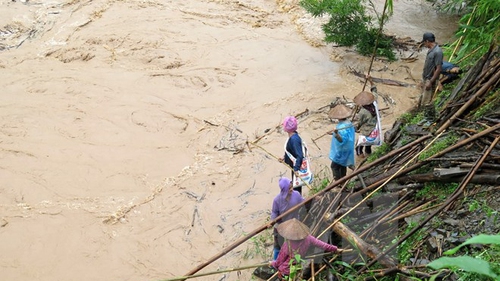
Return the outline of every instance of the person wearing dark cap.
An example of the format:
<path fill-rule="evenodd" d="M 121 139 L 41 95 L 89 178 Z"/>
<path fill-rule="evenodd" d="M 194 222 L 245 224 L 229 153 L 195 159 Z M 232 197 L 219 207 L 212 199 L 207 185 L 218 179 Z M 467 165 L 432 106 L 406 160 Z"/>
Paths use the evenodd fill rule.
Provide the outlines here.
<path fill-rule="evenodd" d="M 435 41 L 435 37 L 433 33 L 427 32 L 423 34 L 423 38 L 422 42 L 423 46 L 429 49 L 427 53 L 424 65 L 422 74 L 423 84 L 423 91 L 421 97 L 421 101 L 419 105 L 427 105 L 431 103 L 432 97 L 435 90 L 437 86 L 438 79 L 442 69 L 443 59 L 443 53 L 440 47 Z"/>
<path fill-rule="evenodd" d="M 286 239 L 285 243 L 276 260 L 270 262 L 270 265 L 277 269 L 279 273 L 279 278 L 282 280 L 286 278 L 290 273 L 290 263 L 291 259 L 294 259 L 296 254 L 300 254 L 301 258 L 305 258 L 307 252 L 311 247 L 315 246 L 330 252 L 339 252 L 343 251 L 336 246 L 326 243 L 312 236 L 308 227 L 297 219 L 294 218 L 280 224 L 277 228 L 278 233 Z M 295 264 L 296 260 L 292 263 Z"/>
<path fill-rule="evenodd" d="M 328 114 L 331 119 L 338 119 L 339 123 L 333 131 L 329 157 L 331 161 L 331 168 L 334 180 L 338 180 L 346 175 L 347 171 L 347 167 L 354 167 L 355 163 L 354 155 L 355 143 L 355 130 L 353 124 L 347 119 L 352 115 L 352 110 L 343 104 L 339 104 L 332 108 Z"/>

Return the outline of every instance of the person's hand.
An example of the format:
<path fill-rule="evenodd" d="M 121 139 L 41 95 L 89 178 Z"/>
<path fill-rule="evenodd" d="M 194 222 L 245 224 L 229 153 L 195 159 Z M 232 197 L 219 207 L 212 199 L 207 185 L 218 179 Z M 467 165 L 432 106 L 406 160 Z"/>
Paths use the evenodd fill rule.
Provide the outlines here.
<path fill-rule="evenodd" d="M 336 253 L 342 253 L 344 250 L 345 249 L 337 248 Z"/>
<path fill-rule="evenodd" d="M 272 261 L 268 261 L 268 266 L 272 266 Z"/>
<path fill-rule="evenodd" d="M 338 129 L 334 129 L 333 132 L 336 134 L 338 134 Z"/>
<path fill-rule="evenodd" d="M 431 82 L 430 81 L 426 81 L 425 84 L 424 88 L 426 89 L 424 90 L 430 90 L 431 88 Z"/>

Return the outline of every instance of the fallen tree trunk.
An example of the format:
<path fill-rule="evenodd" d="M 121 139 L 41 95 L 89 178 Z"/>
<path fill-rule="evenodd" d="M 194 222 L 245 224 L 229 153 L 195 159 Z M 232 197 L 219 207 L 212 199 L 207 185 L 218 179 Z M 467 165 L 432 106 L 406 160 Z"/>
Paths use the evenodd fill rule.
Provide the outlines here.
<path fill-rule="evenodd" d="M 355 244 L 355 247 L 372 259 L 374 259 L 380 255 L 381 251 L 374 246 L 368 243 L 363 240 L 355 233 L 341 222 L 337 222 L 337 223 L 333 225 L 333 231 L 345 239 Z M 378 259 L 379 263 L 385 267 L 388 268 L 396 267 L 396 264 L 393 259 L 387 256 L 383 256 Z"/>

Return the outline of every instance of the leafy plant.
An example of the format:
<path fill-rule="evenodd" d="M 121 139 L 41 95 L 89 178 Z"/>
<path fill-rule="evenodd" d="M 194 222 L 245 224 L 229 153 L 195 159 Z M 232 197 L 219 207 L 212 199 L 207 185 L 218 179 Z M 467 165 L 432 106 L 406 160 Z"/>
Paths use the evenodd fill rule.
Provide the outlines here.
<path fill-rule="evenodd" d="M 500 276 L 492 270 L 492 263 L 476 257 L 472 257 L 465 255 L 461 256 L 455 257 L 442 257 L 429 263 L 427 266 L 434 269 L 441 269 L 446 268 L 457 272 L 461 272 L 463 271 L 477 274 L 491 278 L 493 280 L 500 280 Z M 445 255 L 454 255 L 458 250 L 464 246 L 474 244 L 487 244 L 500 245 L 500 235 L 486 235 L 482 234 L 468 239 L 467 241 L 456 247 L 443 253 Z M 437 277 L 437 274 L 430 279 L 434 281 Z"/>
<path fill-rule="evenodd" d="M 387 143 L 384 142 L 384 143 L 375 149 L 372 154 L 368 157 L 367 162 L 372 162 L 391 151 L 391 146 Z"/>
<path fill-rule="evenodd" d="M 496 0 L 448 0 L 442 9 L 448 12 L 465 11 L 459 21 L 460 26 L 455 35 L 457 40 L 444 49 L 445 56 L 450 58 L 449 60 L 455 62 L 462 61 L 462 65 L 470 65 L 475 63 L 488 49 L 490 45 L 499 43 L 500 33 L 500 13 L 497 12 L 500 10 L 500 1 Z"/>
<path fill-rule="evenodd" d="M 457 135 L 453 134 L 448 134 L 447 136 L 438 140 L 430 147 L 419 156 L 419 160 L 424 160 L 430 157 L 447 148 L 451 145 L 456 143 L 459 137 Z"/>
<path fill-rule="evenodd" d="M 250 239 L 251 244 L 248 246 L 243 255 L 243 259 L 250 259 L 258 257 L 264 259 L 268 259 L 271 252 L 269 249 L 269 245 L 272 245 L 273 238 L 272 235 L 272 230 L 268 229 L 259 234 L 255 236 Z"/>
<path fill-rule="evenodd" d="M 290 272 L 288 278 L 287 276 L 287 280 L 291 280 L 289 281 L 295 280 L 299 280 L 296 278 L 298 278 L 302 269 L 302 264 L 303 260 L 302 260 L 300 255 L 298 254 L 297 254 L 293 257 L 295 258 L 290 259 L 290 265 L 289 263 L 290 268 Z"/>
<path fill-rule="evenodd" d="M 325 36 L 325 41 L 331 43 L 336 43 L 341 46 L 356 46 L 356 48 L 361 54 L 366 55 L 372 54 L 375 46 L 377 46 L 376 54 L 387 57 L 391 60 L 395 60 L 395 56 L 392 50 L 392 38 L 378 33 L 378 28 L 373 27 L 374 18 L 368 15 L 365 4 L 363 0 L 300 0 L 301 6 L 315 17 L 321 16 L 327 14 L 330 20 L 322 26 Z M 374 10 L 378 18 L 378 25 L 382 24 L 387 20 L 388 16 L 392 11 L 392 0 L 387 0 L 388 12 L 383 17 L 378 15 L 374 8 Z M 372 3 L 370 7 L 375 8 Z"/>

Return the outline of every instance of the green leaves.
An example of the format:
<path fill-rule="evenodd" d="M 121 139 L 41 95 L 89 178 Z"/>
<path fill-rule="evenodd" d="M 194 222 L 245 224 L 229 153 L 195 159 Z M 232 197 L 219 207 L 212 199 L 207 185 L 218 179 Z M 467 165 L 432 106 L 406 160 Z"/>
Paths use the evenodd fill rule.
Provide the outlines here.
<path fill-rule="evenodd" d="M 445 48 L 445 55 L 450 58 L 449 61 L 454 62 L 459 62 L 463 61 L 462 65 L 469 65 L 473 64 L 487 51 L 491 44 L 499 44 L 500 30 L 500 15 L 498 12 L 500 9 L 500 1 L 496 0 L 467 0 L 466 12 L 461 18 L 459 22 L 460 26 L 456 33 L 457 39 L 447 48 Z M 462 6 L 463 0 L 447 0 L 448 4 L 443 9 L 449 11 L 456 11 L 452 8 Z"/>
<path fill-rule="evenodd" d="M 483 275 L 494 279 L 495 280 L 500 280 L 500 276 L 493 272 L 490 263 L 484 260 L 467 256 L 461 256 L 457 257 L 443 257 L 433 261 L 426 266 L 435 269 L 440 269 L 447 268 L 453 270 L 459 270 Z M 475 244 L 489 244 L 500 245 L 500 235 L 486 235 L 482 234 L 471 238 L 457 247 L 451 250 L 446 251 L 444 254 L 449 255 L 455 254 L 460 248 L 466 245 Z"/>
<path fill-rule="evenodd" d="M 427 266 L 436 269 L 441 269 L 445 268 L 454 269 L 460 269 L 464 271 L 471 272 L 484 275 L 493 278 L 498 278 L 498 276 L 492 271 L 489 263 L 483 260 L 478 259 L 467 256 L 461 256 L 459 257 L 443 257 L 436 260 L 428 264 Z"/>
<path fill-rule="evenodd" d="M 468 239 L 467 241 L 456 247 L 443 253 L 445 255 L 452 255 L 456 253 L 460 248 L 466 245 L 475 244 L 493 244 L 500 245 L 500 235 L 489 235 L 481 234 Z"/>
<path fill-rule="evenodd" d="M 363 55 L 371 55 L 374 51 L 375 44 L 377 44 L 376 55 L 388 57 L 391 60 L 395 60 L 395 56 L 392 50 L 392 38 L 379 34 L 378 27 L 374 28 L 374 23 L 379 25 L 386 21 L 393 8 L 392 0 L 387 0 L 387 6 L 386 13 L 383 17 L 384 21 L 379 20 L 375 21 L 367 12 L 363 0 L 301 0 L 300 3 L 302 7 L 314 16 L 321 16 L 328 13 L 330 19 L 327 23 L 323 24 L 322 28 L 325 34 L 325 42 L 335 43 L 341 46 L 355 46 L 358 52 Z M 375 10 L 375 14 L 378 15 Z"/>

